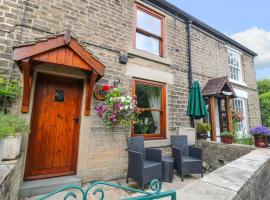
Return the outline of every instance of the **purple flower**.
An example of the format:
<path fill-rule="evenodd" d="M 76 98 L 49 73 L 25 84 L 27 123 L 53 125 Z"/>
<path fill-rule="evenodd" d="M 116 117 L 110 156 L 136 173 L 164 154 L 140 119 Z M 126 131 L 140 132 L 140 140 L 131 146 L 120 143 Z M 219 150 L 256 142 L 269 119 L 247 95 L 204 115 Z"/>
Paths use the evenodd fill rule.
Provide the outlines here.
<path fill-rule="evenodd" d="M 256 135 L 268 135 L 266 136 L 270 135 L 270 129 L 264 126 L 258 126 L 256 127 L 251 129 L 250 132 L 251 134 Z"/>
<path fill-rule="evenodd" d="M 101 104 L 98 104 L 95 108 L 96 111 L 98 116 L 101 118 L 102 118 L 105 111 L 105 107 L 104 103 L 99 103 Z"/>
<path fill-rule="evenodd" d="M 116 114 L 112 114 L 109 116 L 109 120 L 112 122 L 115 122 L 117 119 L 116 120 L 117 116 Z"/>

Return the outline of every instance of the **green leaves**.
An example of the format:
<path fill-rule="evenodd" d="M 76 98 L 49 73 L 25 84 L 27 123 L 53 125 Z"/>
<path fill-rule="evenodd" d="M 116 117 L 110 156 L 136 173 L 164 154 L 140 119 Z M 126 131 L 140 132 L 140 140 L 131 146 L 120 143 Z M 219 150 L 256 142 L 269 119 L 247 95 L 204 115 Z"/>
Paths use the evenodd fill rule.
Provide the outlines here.
<path fill-rule="evenodd" d="M 22 119 L 15 115 L 11 115 L 2 113 L 0 111 L 0 139 L 13 135 L 15 135 L 18 133 L 28 133 L 29 131 L 29 127 L 25 121 L 25 120 Z"/>
<path fill-rule="evenodd" d="M 196 127 L 197 131 L 197 132 L 202 133 L 206 133 L 211 130 L 211 128 L 210 124 L 206 123 L 197 123 Z"/>
<path fill-rule="evenodd" d="M 263 80 L 257 81 L 258 89 L 259 94 L 263 94 L 269 92 L 270 92 L 270 80 L 267 79 Z"/>
<path fill-rule="evenodd" d="M 7 107 L 12 105 L 13 102 L 21 95 L 22 91 L 22 87 L 19 82 L 18 80 L 13 80 L 9 81 L 5 79 L 1 78 L 0 79 L 0 111 L 6 110 Z"/>
<path fill-rule="evenodd" d="M 270 80 L 260 80 L 262 81 L 258 81 L 259 99 L 261 112 L 262 120 L 262 124 L 265 126 L 270 127 Z"/>

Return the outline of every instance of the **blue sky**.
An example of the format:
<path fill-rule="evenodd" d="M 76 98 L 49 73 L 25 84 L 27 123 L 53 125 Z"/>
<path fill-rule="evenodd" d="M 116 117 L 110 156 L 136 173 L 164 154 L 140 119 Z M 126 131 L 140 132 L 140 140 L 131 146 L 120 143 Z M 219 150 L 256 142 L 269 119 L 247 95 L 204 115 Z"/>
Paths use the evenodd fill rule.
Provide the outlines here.
<path fill-rule="evenodd" d="M 195 17 L 215 28 L 221 32 L 226 34 L 259 54 L 259 55 L 256 59 L 256 65 L 257 79 L 270 78 L 270 17 L 269 13 L 270 7 L 270 1 L 268 0 L 194 0 L 167 0 Z"/>

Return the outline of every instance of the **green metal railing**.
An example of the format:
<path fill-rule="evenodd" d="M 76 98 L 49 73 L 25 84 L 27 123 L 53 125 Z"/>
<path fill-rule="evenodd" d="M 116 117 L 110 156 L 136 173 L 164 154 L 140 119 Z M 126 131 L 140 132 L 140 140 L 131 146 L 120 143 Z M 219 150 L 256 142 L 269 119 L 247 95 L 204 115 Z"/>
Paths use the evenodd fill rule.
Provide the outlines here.
<path fill-rule="evenodd" d="M 156 179 L 153 179 L 149 187 L 151 190 L 151 192 L 149 192 L 132 188 L 128 187 L 122 186 L 118 184 L 107 182 L 103 182 L 101 181 L 95 182 L 87 187 L 85 191 L 82 187 L 75 185 L 69 185 L 50 193 L 38 198 L 37 200 L 44 200 L 54 196 L 55 195 L 62 192 L 67 191 L 67 194 L 66 193 L 63 200 L 67 200 L 71 198 L 76 199 L 77 199 L 77 195 L 75 191 L 68 191 L 69 189 L 75 190 L 81 194 L 82 195 L 82 199 L 80 200 L 91 200 L 87 198 L 90 190 L 94 188 L 95 186 L 99 185 L 103 185 L 121 189 L 128 191 L 132 191 L 133 192 L 142 194 L 142 196 L 127 198 L 124 199 L 127 200 L 149 200 L 158 199 L 166 197 L 171 197 L 171 200 L 176 200 L 176 192 L 174 191 L 169 191 L 161 192 L 162 184 L 162 182 Z M 98 188 L 93 191 L 92 195 L 100 194 L 100 200 L 104 200 L 105 195 L 103 190 L 99 188 Z"/>

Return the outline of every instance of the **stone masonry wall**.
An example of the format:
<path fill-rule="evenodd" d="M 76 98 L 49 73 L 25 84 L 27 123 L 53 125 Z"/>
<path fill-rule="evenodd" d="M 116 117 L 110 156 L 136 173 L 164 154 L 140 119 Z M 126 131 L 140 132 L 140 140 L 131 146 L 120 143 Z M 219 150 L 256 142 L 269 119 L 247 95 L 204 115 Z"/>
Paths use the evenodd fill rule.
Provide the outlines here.
<path fill-rule="evenodd" d="M 12 54 L 12 46 L 18 42 L 37 39 L 70 29 L 83 44 L 97 56 L 106 67 L 104 76 L 97 84 L 112 83 L 113 80 L 121 79 L 120 86 L 126 89 L 130 95 L 132 88 L 132 76 L 126 74 L 127 69 L 135 65 L 144 67 L 172 75 L 172 82 L 167 84 L 167 135 L 178 133 L 180 129 L 190 126 L 189 119 L 186 115 L 186 111 L 188 99 L 188 73 L 187 26 L 184 20 L 175 19 L 170 15 L 163 13 L 166 17 L 165 24 L 166 33 L 165 40 L 165 57 L 161 58 L 145 54 L 139 56 L 131 52 L 133 48 L 133 34 L 134 0 L 64 0 L 60 1 L 56 0 L 0 0 L 0 76 L 10 77 L 12 71 L 15 78 L 21 75 L 11 58 Z M 78 171 L 78 175 L 83 177 L 84 181 L 99 179 L 107 180 L 123 176 L 127 166 L 126 137 L 122 128 L 117 128 L 112 131 L 106 130 L 93 110 L 98 101 L 93 96 L 92 107 L 92 116 L 88 119 L 92 129 L 88 130 L 88 139 L 84 157 L 87 163 L 86 169 Z M 193 53 L 194 79 L 199 79 L 203 87 L 208 79 L 228 75 L 228 61 L 224 42 L 219 40 L 193 28 Z M 255 78 L 248 80 L 250 76 L 254 77 L 253 59 L 248 56 L 244 59 L 247 84 L 250 97 L 249 102 L 250 113 L 254 113 L 250 118 L 250 124 L 258 124 L 260 120 Z M 129 61 L 127 65 L 120 64 L 117 60 L 120 52 L 129 54 Z"/>
<path fill-rule="evenodd" d="M 192 36 L 192 56 L 193 76 L 194 80 L 199 80 L 203 88 L 209 79 L 214 78 L 229 76 L 230 70 L 228 62 L 228 48 L 225 42 L 220 40 L 212 35 L 210 35 L 199 28 L 193 27 Z M 235 47 L 230 46 L 241 53 L 240 59 L 242 71 L 243 79 L 247 86 L 244 86 L 232 83 L 233 87 L 247 92 L 248 94 L 247 104 L 246 111 L 248 119 L 247 118 L 247 123 L 250 128 L 261 124 L 260 108 L 259 106 L 257 86 L 255 73 L 254 61 L 253 57 L 247 54 L 239 49 Z"/>
<path fill-rule="evenodd" d="M 203 161 L 207 163 L 210 167 L 213 170 L 217 169 L 233 161 L 257 148 L 252 147 L 252 146 L 236 144 L 230 145 L 222 143 L 217 143 L 204 140 L 198 140 L 196 145 L 201 148 L 203 149 Z"/>
<path fill-rule="evenodd" d="M 208 174 L 198 181 L 183 188 L 177 191 L 177 198 L 182 199 L 198 199 L 217 200 L 215 199 L 224 200 L 266 200 L 270 199 L 269 186 L 270 188 L 270 173 L 269 169 L 270 165 L 270 149 L 256 149 L 245 155 Z M 233 145 L 227 145 L 231 147 L 235 145 Z M 232 147 L 235 149 L 236 147 Z"/>
<path fill-rule="evenodd" d="M 0 165 L 0 199 L 3 200 L 14 200 L 18 199 L 18 192 L 20 184 L 22 173 L 22 166 L 23 156 L 19 156 L 18 160 L 2 162 L 2 165 Z"/>
<path fill-rule="evenodd" d="M 125 74 L 126 70 L 129 66 L 121 65 L 117 60 L 120 51 L 127 53 L 133 49 L 133 11 L 134 0 L 114 0 L 102 1 L 98 0 L 84 1 L 63 1 L 31 0 L 27 1 L 17 0 L 2 0 L 0 8 L 0 14 L 1 18 L 0 23 L 1 28 L 0 45 L 0 64 L 2 76 L 10 76 L 14 64 L 11 59 L 12 53 L 12 46 L 19 42 L 33 40 L 64 31 L 69 28 L 77 37 L 82 42 L 99 58 L 106 67 L 105 76 L 100 80 L 98 84 L 103 84 L 110 83 L 114 80 L 121 79 L 120 86 L 126 89 L 130 94 L 132 87 L 131 83 L 132 77 Z M 135 56 L 129 58 L 129 65 L 133 64 L 155 69 L 162 72 L 170 72 L 173 77 L 173 85 L 167 84 L 167 96 L 168 114 L 167 119 L 168 133 L 177 132 L 177 128 L 182 127 L 189 127 L 189 121 L 186 113 L 188 90 L 187 69 L 188 65 L 187 52 L 187 40 L 186 25 L 184 22 L 174 19 L 170 16 L 166 14 L 166 41 L 165 58 L 162 60 L 169 60 L 171 64 L 167 65 L 156 61 L 155 59 L 151 60 Z M 81 171 L 78 171 L 78 175 L 83 177 L 84 181 L 99 179 L 110 179 L 123 176 L 127 166 L 126 137 L 122 129 L 117 128 L 112 131 L 107 131 L 95 114 L 93 109 L 98 102 L 93 97 L 92 106 L 92 115 L 89 121 L 92 130 L 88 130 L 89 134 L 88 148 L 84 158 L 87 160 L 87 168 Z M 20 75 L 15 65 L 15 77 Z"/>

